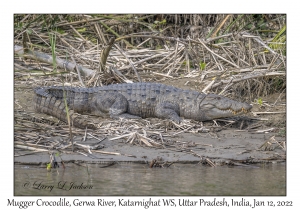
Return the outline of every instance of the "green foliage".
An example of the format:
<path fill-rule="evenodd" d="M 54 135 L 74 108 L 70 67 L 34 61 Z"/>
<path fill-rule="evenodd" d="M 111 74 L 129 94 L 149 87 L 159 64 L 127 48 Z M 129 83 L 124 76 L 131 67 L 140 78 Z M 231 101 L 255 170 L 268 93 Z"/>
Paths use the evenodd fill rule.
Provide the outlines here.
<path fill-rule="evenodd" d="M 63 97 L 66 111 L 68 123 L 69 127 L 71 125 L 69 111 L 67 102 L 66 97 L 66 93 L 63 89 Z"/>
<path fill-rule="evenodd" d="M 54 34 L 49 33 L 50 41 L 52 55 L 53 63 L 53 69 L 55 72 L 57 68 L 56 61 L 56 55 L 55 51 L 56 47 L 55 49 L 56 43 L 56 34 L 52 35 Z"/>
<path fill-rule="evenodd" d="M 184 60 L 181 65 L 183 66 L 187 66 L 188 62 L 189 63 L 189 67 L 192 68 L 193 68 L 193 64 L 192 63 L 185 60 Z"/>
<path fill-rule="evenodd" d="M 60 34 L 65 34 L 66 33 L 65 30 L 61 29 L 62 28 L 57 28 L 56 31 L 57 32 Z"/>
<path fill-rule="evenodd" d="M 14 29 L 17 30 L 22 30 L 24 23 L 21 22 L 23 16 L 21 15 L 14 15 Z"/>
<path fill-rule="evenodd" d="M 26 29 L 27 34 L 30 35 L 33 33 L 32 29 Z"/>
<path fill-rule="evenodd" d="M 51 171 L 52 165 L 51 167 L 51 163 L 48 163 L 46 167 L 47 171 Z"/>
<path fill-rule="evenodd" d="M 95 44 L 97 44 L 97 38 L 93 37 L 90 37 L 90 40 L 89 38 L 85 38 Z"/>
<path fill-rule="evenodd" d="M 85 28 L 80 28 L 76 30 L 80 33 L 85 32 L 86 32 L 86 28 L 84 27 Z"/>
<path fill-rule="evenodd" d="M 263 103 L 263 102 L 262 98 L 258 98 L 257 101 L 257 102 L 261 107 Z"/>
<path fill-rule="evenodd" d="M 166 19 L 164 19 L 158 24 L 166 24 L 167 23 Z"/>
<path fill-rule="evenodd" d="M 274 90 L 279 91 L 283 89 L 284 87 L 285 89 L 285 80 L 284 80 L 281 78 L 277 77 L 272 80 L 272 84 L 271 86 Z"/>
<path fill-rule="evenodd" d="M 71 22 L 75 21 L 75 16 L 71 15 L 67 15 L 65 18 L 69 21 L 67 22 Z"/>
<path fill-rule="evenodd" d="M 229 33 L 229 32 L 234 26 L 239 24 L 239 22 L 242 18 L 244 15 L 238 15 L 238 17 L 234 19 L 232 19 L 232 21 L 229 25 L 225 30 L 225 34 Z"/>
<path fill-rule="evenodd" d="M 283 50 L 283 53 L 286 54 L 286 25 L 284 25 L 281 29 L 275 36 L 272 41 L 273 42 L 269 44 L 269 47 L 275 50 Z"/>
<path fill-rule="evenodd" d="M 43 17 L 42 29 L 46 29 L 47 31 L 52 30 L 57 30 L 56 24 L 60 21 L 59 16 L 60 15 L 41 15 L 42 19 Z"/>
<path fill-rule="evenodd" d="M 155 20 L 154 22 L 155 23 L 151 25 L 151 27 L 159 30 L 160 31 L 162 31 L 163 26 L 165 26 L 167 22 L 166 19 L 161 20 L 163 21 L 159 21 Z M 141 22 L 140 23 L 141 25 Z"/>
<path fill-rule="evenodd" d="M 156 45 L 156 49 L 155 47 L 156 50 L 162 49 L 162 46 L 160 45 Z"/>
<path fill-rule="evenodd" d="M 280 129 L 278 133 L 279 136 L 284 137 L 286 136 L 286 129 Z"/>
<path fill-rule="evenodd" d="M 154 21 L 154 24 L 159 25 L 163 25 L 167 23 L 166 19 L 161 20 L 163 21 Z"/>
<path fill-rule="evenodd" d="M 201 62 L 199 63 L 200 69 L 200 70 L 204 70 L 206 66 L 206 63 L 205 62 Z"/>

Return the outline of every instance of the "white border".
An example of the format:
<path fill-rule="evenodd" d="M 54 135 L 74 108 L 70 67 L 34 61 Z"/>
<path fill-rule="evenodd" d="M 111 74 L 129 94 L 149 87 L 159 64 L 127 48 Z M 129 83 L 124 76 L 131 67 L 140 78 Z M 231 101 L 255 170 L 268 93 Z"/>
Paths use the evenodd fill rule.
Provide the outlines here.
<path fill-rule="evenodd" d="M 13 104 L 13 13 L 20 13 L 108 13 L 168 13 L 172 14 L 177 13 L 213 13 L 237 13 L 241 14 L 246 13 L 250 14 L 255 13 L 287 13 L 287 34 L 288 40 L 287 45 L 288 49 L 287 93 L 287 145 L 288 149 L 287 156 L 288 160 L 287 165 L 287 197 L 265 197 L 266 200 L 293 200 L 294 204 L 293 208 L 300 207 L 299 195 L 296 194 L 299 190 L 299 166 L 298 159 L 299 147 L 299 128 L 298 124 L 299 120 L 298 109 L 299 103 L 298 97 L 300 96 L 298 88 L 295 84 L 299 83 L 299 53 L 298 48 L 299 38 L 299 34 L 297 30 L 299 27 L 298 8 L 296 3 L 276 0 L 254 0 L 248 1 L 242 0 L 226 1 L 222 0 L 208 1 L 163 1 L 159 0 L 143 1 L 122 1 L 118 0 L 108 1 L 59 1 L 55 0 L 49 1 L 22 1 L 18 0 L 4 3 L 2 2 L 0 7 L 1 13 L 1 36 L 0 40 L 1 44 L 1 80 L 0 84 L 1 96 L 1 113 L 0 126 L 2 137 L 1 145 L 2 149 L 1 153 L 2 157 L 1 190 L 1 197 L 0 206 L 6 207 L 8 198 L 13 199 Z M 14 197 L 18 200 L 36 200 L 38 197 Z M 57 200 L 58 197 L 42 197 L 46 200 Z M 89 200 L 89 197 L 80 197 L 81 200 Z M 66 197 L 71 201 L 75 197 Z M 118 198 L 111 197 L 112 201 Z M 256 199 L 263 199 L 263 196 Z M 204 197 L 208 199 L 211 197 Z"/>

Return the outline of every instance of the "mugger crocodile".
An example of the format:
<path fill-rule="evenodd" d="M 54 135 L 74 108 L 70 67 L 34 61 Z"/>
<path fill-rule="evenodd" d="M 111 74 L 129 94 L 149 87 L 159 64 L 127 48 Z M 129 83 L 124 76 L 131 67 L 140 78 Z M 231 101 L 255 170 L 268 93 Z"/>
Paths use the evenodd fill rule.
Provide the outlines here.
<path fill-rule="evenodd" d="M 60 87 L 56 86 L 48 87 L 39 87 L 35 89 L 34 107 L 37 112 L 44 113 L 55 117 L 67 123 L 67 116 L 65 102 L 67 103 L 71 121 L 75 127 L 85 128 L 86 126 L 94 129 L 93 125 L 89 125 L 84 119 L 74 115 L 74 112 L 82 114 L 87 114 L 101 116 L 106 113 L 112 118 L 116 119 L 121 118 L 140 118 L 155 117 L 163 119 L 170 119 L 180 124 L 181 118 L 193 119 L 199 121 L 205 121 L 219 118 L 230 117 L 237 114 L 246 113 L 253 107 L 249 104 L 235 101 L 223 96 L 214 94 L 206 94 L 190 90 L 185 90 L 163 84 L 151 83 L 126 83 L 124 84 L 116 84 L 100 87 L 87 88 L 69 87 Z"/>

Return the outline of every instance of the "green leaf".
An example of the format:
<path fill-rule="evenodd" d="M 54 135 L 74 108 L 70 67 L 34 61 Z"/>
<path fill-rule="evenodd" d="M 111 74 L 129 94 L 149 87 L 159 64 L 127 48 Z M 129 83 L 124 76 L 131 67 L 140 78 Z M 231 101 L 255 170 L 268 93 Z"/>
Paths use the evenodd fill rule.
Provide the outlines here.
<path fill-rule="evenodd" d="M 86 32 L 86 28 L 81 28 L 76 30 L 79 32 Z"/>
<path fill-rule="evenodd" d="M 33 33 L 32 29 L 26 29 L 26 32 L 29 34 L 27 35 L 31 35 Z"/>
<path fill-rule="evenodd" d="M 58 27 L 56 31 L 60 34 L 65 34 L 65 30 L 59 28 Z"/>
<path fill-rule="evenodd" d="M 263 102 L 262 98 L 258 98 L 257 101 L 260 106 L 264 103 Z"/>
<path fill-rule="evenodd" d="M 167 20 L 166 22 L 166 19 L 164 19 L 159 23 L 162 24 L 166 24 Z"/>
<path fill-rule="evenodd" d="M 156 50 L 162 49 L 162 46 L 161 45 L 157 45 L 156 48 Z"/>
<path fill-rule="evenodd" d="M 200 62 L 200 70 L 204 71 L 203 70 L 205 69 L 206 65 L 206 63 L 204 62 Z"/>
<path fill-rule="evenodd" d="M 51 169 L 51 163 L 48 163 L 47 166 L 47 170 L 50 171 Z"/>

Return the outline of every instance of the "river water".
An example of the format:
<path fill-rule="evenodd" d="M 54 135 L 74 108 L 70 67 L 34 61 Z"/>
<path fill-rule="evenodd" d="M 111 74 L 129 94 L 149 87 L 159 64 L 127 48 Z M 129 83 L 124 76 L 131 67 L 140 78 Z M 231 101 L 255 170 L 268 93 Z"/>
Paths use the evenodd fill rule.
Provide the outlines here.
<path fill-rule="evenodd" d="M 149 168 L 143 164 L 118 164 L 109 167 L 101 168 L 104 165 L 92 164 L 84 164 L 80 166 L 75 164 L 67 164 L 65 170 L 61 167 L 57 170 L 47 171 L 45 167 L 41 167 L 20 165 L 15 165 L 14 176 L 14 195 L 91 195 L 95 196 L 100 195 L 124 195 L 128 196 L 141 195 L 178 195 L 185 196 L 200 195 L 221 196 L 244 195 L 286 195 L 286 165 L 283 163 L 276 164 L 252 165 L 245 167 L 229 167 L 225 166 L 211 167 L 193 164 L 174 164 L 168 168 Z"/>

